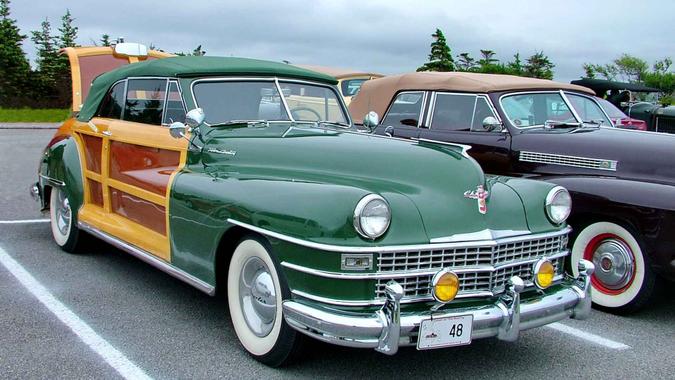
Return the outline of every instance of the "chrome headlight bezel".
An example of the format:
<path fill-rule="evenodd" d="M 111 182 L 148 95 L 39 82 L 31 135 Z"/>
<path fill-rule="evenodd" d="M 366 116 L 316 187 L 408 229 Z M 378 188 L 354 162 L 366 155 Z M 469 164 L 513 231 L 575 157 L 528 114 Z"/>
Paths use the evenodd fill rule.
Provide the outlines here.
<path fill-rule="evenodd" d="M 545 203 L 545 211 L 548 218 L 554 225 L 561 225 L 567 220 L 571 212 L 572 206 L 572 201 L 569 192 L 563 186 L 557 186 L 551 189 L 547 195 Z M 553 212 L 553 207 L 566 207 L 566 211 L 562 213 L 562 217 Z M 555 204 L 562 200 L 566 205 Z"/>
<path fill-rule="evenodd" d="M 368 194 L 361 199 L 357 204 L 354 210 L 353 221 L 354 228 L 360 236 L 370 240 L 374 240 L 382 236 L 389 228 L 391 221 L 391 210 L 387 201 L 382 197 L 376 194 Z M 378 231 L 372 231 L 366 226 L 364 226 L 362 213 L 369 207 L 372 207 L 371 203 L 382 204 L 386 207 L 386 224 Z"/>

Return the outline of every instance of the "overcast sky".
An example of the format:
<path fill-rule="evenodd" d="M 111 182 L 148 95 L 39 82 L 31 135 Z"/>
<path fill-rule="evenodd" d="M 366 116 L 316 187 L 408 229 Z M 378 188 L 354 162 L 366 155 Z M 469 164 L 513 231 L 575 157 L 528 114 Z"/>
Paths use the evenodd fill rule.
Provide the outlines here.
<path fill-rule="evenodd" d="M 191 51 L 200 43 L 208 55 L 236 56 L 369 70 L 389 74 L 412 71 L 426 61 L 433 31 L 438 27 L 443 31 L 454 56 L 467 51 L 476 59 L 481 48 L 495 50 L 498 58 L 507 61 L 518 51 L 524 58 L 542 49 L 555 64 L 555 80 L 567 81 L 581 77 L 583 62 L 606 63 L 624 53 L 642 57 L 651 64 L 654 60 L 675 55 L 675 0 L 554 1 L 521 0 L 517 1 L 408 1 L 388 0 L 330 1 L 308 0 L 261 1 L 165 0 L 160 1 L 126 0 L 105 1 L 89 0 L 12 0 L 11 11 L 23 33 L 38 29 L 41 21 L 48 17 L 55 30 L 68 7 L 79 29 L 79 45 L 90 45 L 106 32 L 113 38 L 123 36 L 127 42 L 151 43 L 168 52 Z M 35 54 L 32 43 L 26 40 L 24 48 L 32 60 Z"/>

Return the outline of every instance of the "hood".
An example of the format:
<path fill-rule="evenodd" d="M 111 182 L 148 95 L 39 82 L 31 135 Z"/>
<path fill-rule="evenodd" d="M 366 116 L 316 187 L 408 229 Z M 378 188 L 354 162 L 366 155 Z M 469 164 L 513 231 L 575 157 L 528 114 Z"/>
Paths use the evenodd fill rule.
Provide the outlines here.
<path fill-rule="evenodd" d="M 582 166 L 586 164 L 576 161 L 570 167 L 556 164 L 536 164 L 532 171 L 541 174 L 575 174 L 612 176 L 617 178 L 669 184 L 675 184 L 675 135 L 605 127 L 572 130 L 564 129 L 545 130 L 541 129 L 526 130 L 513 139 L 513 150 L 520 152 L 520 161 L 524 161 L 522 152 L 533 152 L 595 160 L 599 162 L 616 161 L 616 170 L 589 169 Z M 547 159 L 558 160 L 553 155 Z"/>
<path fill-rule="evenodd" d="M 406 140 L 400 140 L 365 134 L 313 128 L 289 128 L 285 126 L 270 126 L 263 128 L 212 129 L 204 135 L 206 143 L 202 160 L 212 175 L 227 176 L 272 177 L 285 180 L 321 183 L 359 188 L 366 193 L 378 193 L 389 201 L 392 211 L 392 223 L 412 223 L 412 220 L 397 220 L 397 199 L 405 198 L 417 208 L 429 240 L 440 239 L 459 234 L 470 234 L 485 230 L 514 231 L 528 231 L 528 225 L 522 202 L 514 189 L 496 180 L 487 180 L 478 164 L 466 155 L 464 147 Z M 479 213 L 478 200 L 465 197 L 463 193 L 476 190 L 480 184 L 491 194 L 487 200 L 488 213 Z M 330 203 L 330 193 L 326 193 L 325 201 Z"/>

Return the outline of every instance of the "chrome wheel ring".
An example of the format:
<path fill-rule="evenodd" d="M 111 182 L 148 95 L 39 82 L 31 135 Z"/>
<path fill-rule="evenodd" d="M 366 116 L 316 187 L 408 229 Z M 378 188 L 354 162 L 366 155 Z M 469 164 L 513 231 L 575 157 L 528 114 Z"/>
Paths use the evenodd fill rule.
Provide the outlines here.
<path fill-rule="evenodd" d="M 64 192 L 58 189 L 58 196 L 56 208 L 55 213 L 56 218 L 55 219 L 57 227 L 59 231 L 62 235 L 67 236 L 69 232 L 72 216 L 72 211 L 68 200 Z"/>
<path fill-rule="evenodd" d="M 241 308 L 245 320 L 250 330 L 258 337 L 265 337 L 273 330 L 277 312 L 277 295 L 272 276 L 268 267 L 259 257 L 251 257 L 246 261 L 242 267 L 239 279 L 239 295 Z"/>
<path fill-rule="evenodd" d="M 620 239 L 610 238 L 601 241 L 593 251 L 592 260 L 596 267 L 594 275 L 597 280 L 606 288 L 610 290 L 617 290 L 622 289 L 629 285 L 633 278 L 635 273 L 635 260 L 630 247 Z"/>

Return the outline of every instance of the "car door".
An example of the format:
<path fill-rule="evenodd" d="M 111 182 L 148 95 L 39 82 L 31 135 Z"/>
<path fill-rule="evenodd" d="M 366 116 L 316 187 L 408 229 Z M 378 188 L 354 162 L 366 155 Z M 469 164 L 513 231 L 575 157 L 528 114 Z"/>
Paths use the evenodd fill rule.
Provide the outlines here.
<path fill-rule="evenodd" d="M 425 121 L 420 130 L 419 138 L 470 145 L 469 154 L 478 161 L 486 172 L 497 174 L 507 173 L 511 171 L 510 151 L 511 145 L 511 137 L 506 128 L 499 128 L 489 131 L 483 127 L 483 122 L 487 117 L 499 118 L 486 95 L 458 93 L 434 92 L 431 96 L 431 109 L 429 120 Z"/>
<path fill-rule="evenodd" d="M 378 126 L 376 132 L 379 134 L 389 134 L 395 137 L 406 138 L 417 138 L 419 135 L 419 127 L 422 122 L 423 111 L 427 96 L 426 91 L 404 91 L 397 94 Z"/>
<path fill-rule="evenodd" d="M 185 162 L 187 151 L 187 140 L 171 138 L 166 125 L 173 121 L 184 121 L 185 110 L 178 81 L 165 78 L 132 78 L 114 84 L 103 100 L 96 116 L 87 124 L 80 126 L 78 131 L 82 137 L 86 159 L 85 204 L 78 214 L 81 221 L 165 260 L 170 261 L 168 214 L 170 185 L 175 175 Z"/>

